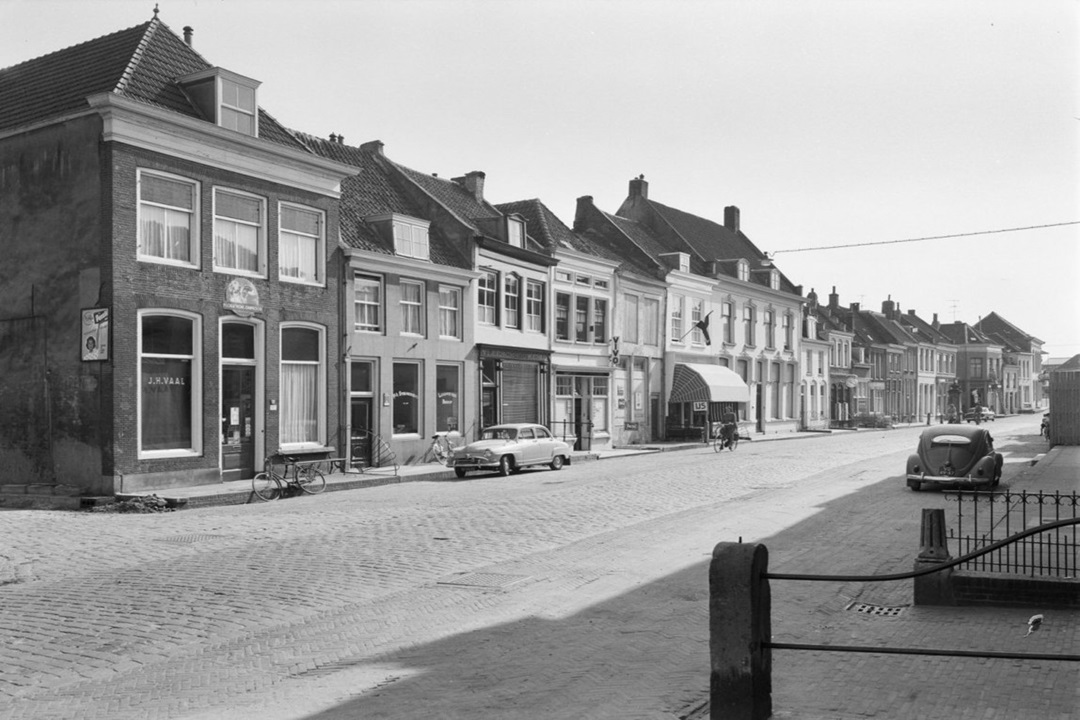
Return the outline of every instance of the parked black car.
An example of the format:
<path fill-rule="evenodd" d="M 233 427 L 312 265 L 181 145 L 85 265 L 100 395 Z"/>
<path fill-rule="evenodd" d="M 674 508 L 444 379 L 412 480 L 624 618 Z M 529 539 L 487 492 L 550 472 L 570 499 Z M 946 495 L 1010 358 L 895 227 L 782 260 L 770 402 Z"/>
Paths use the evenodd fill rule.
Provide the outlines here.
<path fill-rule="evenodd" d="M 1002 472 L 1003 456 L 994 450 L 992 437 L 987 429 L 977 426 L 952 424 L 929 427 L 921 433 L 916 452 L 908 457 L 906 474 L 907 484 L 912 490 L 947 487 L 970 489 L 991 488 L 998 486 Z"/>

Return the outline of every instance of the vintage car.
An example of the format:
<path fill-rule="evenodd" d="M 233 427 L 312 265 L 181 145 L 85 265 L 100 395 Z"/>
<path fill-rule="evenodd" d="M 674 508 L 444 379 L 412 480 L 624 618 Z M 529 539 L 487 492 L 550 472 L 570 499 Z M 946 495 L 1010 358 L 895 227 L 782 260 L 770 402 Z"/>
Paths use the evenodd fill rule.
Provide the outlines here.
<path fill-rule="evenodd" d="M 925 488 L 949 487 L 966 489 L 989 488 L 996 487 L 1000 480 L 1004 456 L 994 451 L 993 440 L 988 430 L 982 427 L 956 424 L 931 426 L 921 433 L 916 452 L 908 457 L 906 475 L 908 487 L 916 491 Z"/>
<path fill-rule="evenodd" d="M 973 422 L 977 423 L 987 421 L 995 421 L 996 415 L 992 409 L 986 407 L 978 406 L 967 410 L 964 414 L 964 421 L 969 423 Z"/>
<path fill-rule="evenodd" d="M 452 464 L 458 478 L 464 477 L 468 471 L 485 470 L 494 470 L 505 476 L 529 466 L 547 465 L 553 470 L 559 470 L 571 461 L 571 445 L 556 438 L 542 425 L 527 423 L 493 425 L 483 430 L 477 440 L 454 452 Z"/>

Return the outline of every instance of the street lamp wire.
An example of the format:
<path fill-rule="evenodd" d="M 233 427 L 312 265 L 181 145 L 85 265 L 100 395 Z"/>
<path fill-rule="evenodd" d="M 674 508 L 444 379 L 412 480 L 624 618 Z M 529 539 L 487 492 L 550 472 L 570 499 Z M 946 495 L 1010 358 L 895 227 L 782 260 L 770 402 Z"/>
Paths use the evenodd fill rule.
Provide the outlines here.
<path fill-rule="evenodd" d="M 767 253 L 768 257 L 781 253 L 788 253 L 823 250 L 894 244 L 943 239 L 948 239 L 984 235 L 1024 231 L 1066 226 L 1079 225 L 1080 221 L 1071 221 L 1058 223 L 1009 228 L 963 233 L 893 240 L 856 243 L 837 245 L 778 250 Z"/>

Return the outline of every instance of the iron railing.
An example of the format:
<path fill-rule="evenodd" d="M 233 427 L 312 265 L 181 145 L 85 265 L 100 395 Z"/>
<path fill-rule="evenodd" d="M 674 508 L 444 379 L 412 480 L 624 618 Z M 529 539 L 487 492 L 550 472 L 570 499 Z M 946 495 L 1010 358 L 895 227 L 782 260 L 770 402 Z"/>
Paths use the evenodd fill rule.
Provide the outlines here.
<path fill-rule="evenodd" d="M 951 491 L 945 496 L 956 503 L 956 524 L 948 532 L 948 540 L 955 543 L 958 555 L 966 555 L 989 546 L 999 540 L 1011 536 L 1014 532 L 1037 525 L 1080 517 L 1080 496 L 1075 493 L 1009 492 Z M 1075 523 L 1061 530 L 1041 534 L 1037 537 L 1026 537 L 992 552 L 983 553 L 962 564 L 962 569 L 1048 577 L 1077 577 L 1080 573 L 1080 531 Z"/>

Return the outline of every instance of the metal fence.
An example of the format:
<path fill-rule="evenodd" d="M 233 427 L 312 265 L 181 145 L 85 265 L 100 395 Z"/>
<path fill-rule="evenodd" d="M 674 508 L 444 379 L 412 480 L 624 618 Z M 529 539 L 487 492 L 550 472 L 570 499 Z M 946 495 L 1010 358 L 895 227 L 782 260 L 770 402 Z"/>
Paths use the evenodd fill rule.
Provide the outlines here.
<path fill-rule="evenodd" d="M 955 491 L 946 494 L 947 499 L 956 503 L 955 525 L 948 530 L 949 543 L 955 543 L 956 556 L 966 555 L 1034 526 L 1080 517 L 1080 497 L 1075 493 Z M 1080 573 L 1080 534 L 1077 524 L 1028 537 L 975 558 L 961 565 L 961 569 L 1047 577 L 1076 578 Z"/>

